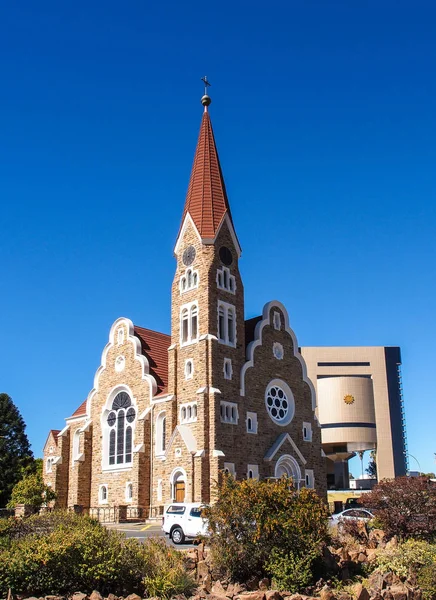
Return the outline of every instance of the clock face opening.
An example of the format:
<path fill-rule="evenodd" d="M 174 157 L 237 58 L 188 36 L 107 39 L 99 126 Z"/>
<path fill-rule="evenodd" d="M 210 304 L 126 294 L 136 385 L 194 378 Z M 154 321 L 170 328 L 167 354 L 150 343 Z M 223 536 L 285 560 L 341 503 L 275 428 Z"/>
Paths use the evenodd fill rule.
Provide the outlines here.
<path fill-rule="evenodd" d="M 233 257 L 232 253 L 228 247 L 222 246 L 219 251 L 219 256 L 221 261 L 225 266 L 229 266 L 231 265 L 233 261 Z"/>
<path fill-rule="evenodd" d="M 184 266 L 188 266 L 192 265 L 195 259 L 196 253 L 195 248 L 191 245 L 185 249 L 182 259 Z"/>

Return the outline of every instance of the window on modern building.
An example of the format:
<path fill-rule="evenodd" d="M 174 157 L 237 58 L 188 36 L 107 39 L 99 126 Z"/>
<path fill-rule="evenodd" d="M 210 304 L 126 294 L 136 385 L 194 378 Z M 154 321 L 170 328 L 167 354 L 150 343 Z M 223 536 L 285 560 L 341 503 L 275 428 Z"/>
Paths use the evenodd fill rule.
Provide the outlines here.
<path fill-rule="evenodd" d="M 192 402 L 190 403 L 186 403 L 181 406 L 180 413 L 180 423 L 189 423 L 197 421 L 197 402 Z"/>
<path fill-rule="evenodd" d="M 122 345 L 124 342 L 124 328 L 122 327 L 120 327 L 117 332 L 117 343 L 118 345 Z"/>
<path fill-rule="evenodd" d="M 224 378 L 231 381 L 233 372 L 232 369 L 232 362 L 230 358 L 224 358 L 223 373 L 224 371 Z"/>
<path fill-rule="evenodd" d="M 236 344 L 236 315 L 234 306 L 221 301 L 218 301 L 218 338 L 220 342 L 234 347 Z"/>
<path fill-rule="evenodd" d="M 312 428 L 310 423 L 306 422 L 304 422 L 303 425 L 303 440 L 306 441 L 311 442 L 312 440 Z"/>
<path fill-rule="evenodd" d="M 155 451 L 156 455 L 164 455 L 166 448 L 166 415 L 165 411 L 161 411 L 158 415 L 156 419 L 155 438 Z"/>
<path fill-rule="evenodd" d="M 198 337 L 198 307 L 196 303 L 191 303 L 190 305 L 186 305 L 182 307 L 181 314 L 181 341 L 182 345 L 190 343 L 196 341 Z"/>
<path fill-rule="evenodd" d="M 130 482 L 129 481 L 126 485 L 125 499 L 127 502 L 131 502 L 133 498 L 133 484 Z"/>
<path fill-rule="evenodd" d="M 187 380 L 192 378 L 193 377 L 194 369 L 194 363 L 192 359 L 189 359 L 185 361 L 185 379 Z"/>
<path fill-rule="evenodd" d="M 188 268 L 180 279 L 180 292 L 183 293 L 189 291 L 198 287 L 198 283 L 199 279 L 197 271 L 191 268 Z"/>
<path fill-rule="evenodd" d="M 281 328 L 281 317 L 279 312 L 275 311 L 274 310 L 273 317 L 273 325 L 275 330 L 280 330 Z"/>
<path fill-rule="evenodd" d="M 324 367 L 333 367 L 352 366 L 370 366 L 370 362 L 319 362 L 318 361 L 317 366 Z"/>
<path fill-rule="evenodd" d="M 236 424 L 238 423 L 238 408 L 236 403 L 229 402 L 225 401 L 221 401 L 220 406 L 220 410 L 221 422 L 225 423 Z"/>
<path fill-rule="evenodd" d="M 157 486 L 157 499 L 160 503 L 162 501 L 163 495 L 163 483 L 162 479 L 158 479 Z"/>
<path fill-rule="evenodd" d="M 234 294 L 236 290 L 236 286 L 235 277 L 231 275 L 230 271 L 227 267 L 223 266 L 223 267 L 217 270 L 217 287 L 222 290 L 228 291 Z"/>
<path fill-rule="evenodd" d="M 258 465 L 248 464 L 247 467 L 247 479 L 259 479 L 259 472 Z"/>
<path fill-rule="evenodd" d="M 123 391 L 117 394 L 114 399 L 106 421 L 108 432 L 108 462 L 109 466 L 131 465 L 132 459 L 133 429 L 136 417 L 136 411 L 132 404 L 131 398 L 127 392 Z"/>
<path fill-rule="evenodd" d="M 246 427 L 247 433 L 250 433 L 257 434 L 258 425 L 257 420 L 257 413 L 253 412 L 247 412 L 246 421 Z"/>
<path fill-rule="evenodd" d="M 313 470 L 305 470 L 305 486 L 308 488 L 314 488 L 314 474 Z"/>
<path fill-rule="evenodd" d="M 99 503 L 102 504 L 106 504 L 108 501 L 108 488 L 107 484 L 102 484 L 104 485 L 100 485 L 99 490 Z"/>
<path fill-rule="evenodd" d="M 223 469 L 225 473 L 230 474 L 234 477 L 236 477 L 235 464 L 233 463 L 224 463 Z"/>

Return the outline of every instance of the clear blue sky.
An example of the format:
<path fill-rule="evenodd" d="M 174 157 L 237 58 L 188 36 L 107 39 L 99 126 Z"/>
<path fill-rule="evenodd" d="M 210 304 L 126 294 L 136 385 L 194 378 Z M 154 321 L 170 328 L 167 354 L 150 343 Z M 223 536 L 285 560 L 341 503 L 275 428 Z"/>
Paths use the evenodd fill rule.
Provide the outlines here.
<path fill-rule="evenodd" d="M 333 2 L 319 1 L 123 2 L 26 1 L 3 3 L 0 15 L 0 193 L 1 197 L 0 276 L 0 387 L 12 396 L 25 418 L 34 452 L 39 456 L 49 428 L 59 428 L 89 392 L 112 321 L 123 315 L 143 326 L 169 332 L 170 288 L 175 266 L 172 252 L 181 216 L 201 115 L 201 76 L 207 74 L 213 85 L 211 113 L 236 227 L 243 249 L 242 272 L 245 284 L 247 318 L 259 314 L 265 302 L 275 298 L 285 302 L 300 345 L 399 345 L 402 349 L 409 450 L 424 471 L 435 470 L 435 272 L 436 5 L 433 1 Z"/>

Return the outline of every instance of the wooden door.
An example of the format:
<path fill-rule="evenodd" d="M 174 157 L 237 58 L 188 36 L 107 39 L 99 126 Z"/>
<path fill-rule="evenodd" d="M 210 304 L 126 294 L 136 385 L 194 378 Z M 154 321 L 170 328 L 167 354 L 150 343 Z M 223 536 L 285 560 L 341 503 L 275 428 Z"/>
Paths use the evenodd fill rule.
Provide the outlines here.
<path fill-rule="evenodd" d="M 185 498 L 185 482 L 183 481 L 177 481 L 175 485 L 175 501 L 178 502 L 184 502 Z"/>

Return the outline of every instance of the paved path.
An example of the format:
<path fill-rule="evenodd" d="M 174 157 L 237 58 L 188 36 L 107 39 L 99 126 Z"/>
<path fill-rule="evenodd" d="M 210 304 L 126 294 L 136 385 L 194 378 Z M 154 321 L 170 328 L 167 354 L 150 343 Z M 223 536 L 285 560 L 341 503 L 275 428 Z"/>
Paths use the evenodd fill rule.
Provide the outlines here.
<path fill-rule="evenodd" d="M 165 539 L 169 545 L 179 549 L 190 548 L 193 546 L 192 542 L 188 542 L 184 544 L 176 545 L 163 533 L 160 524 L 130 523 L 123 523 L 121 524 L 107 524 L 107 527 L 111 529 L 115 529 L 125 534 L 126 538 L 134 537 L 140 540 L 151 537 L 157 537 Z"/>

